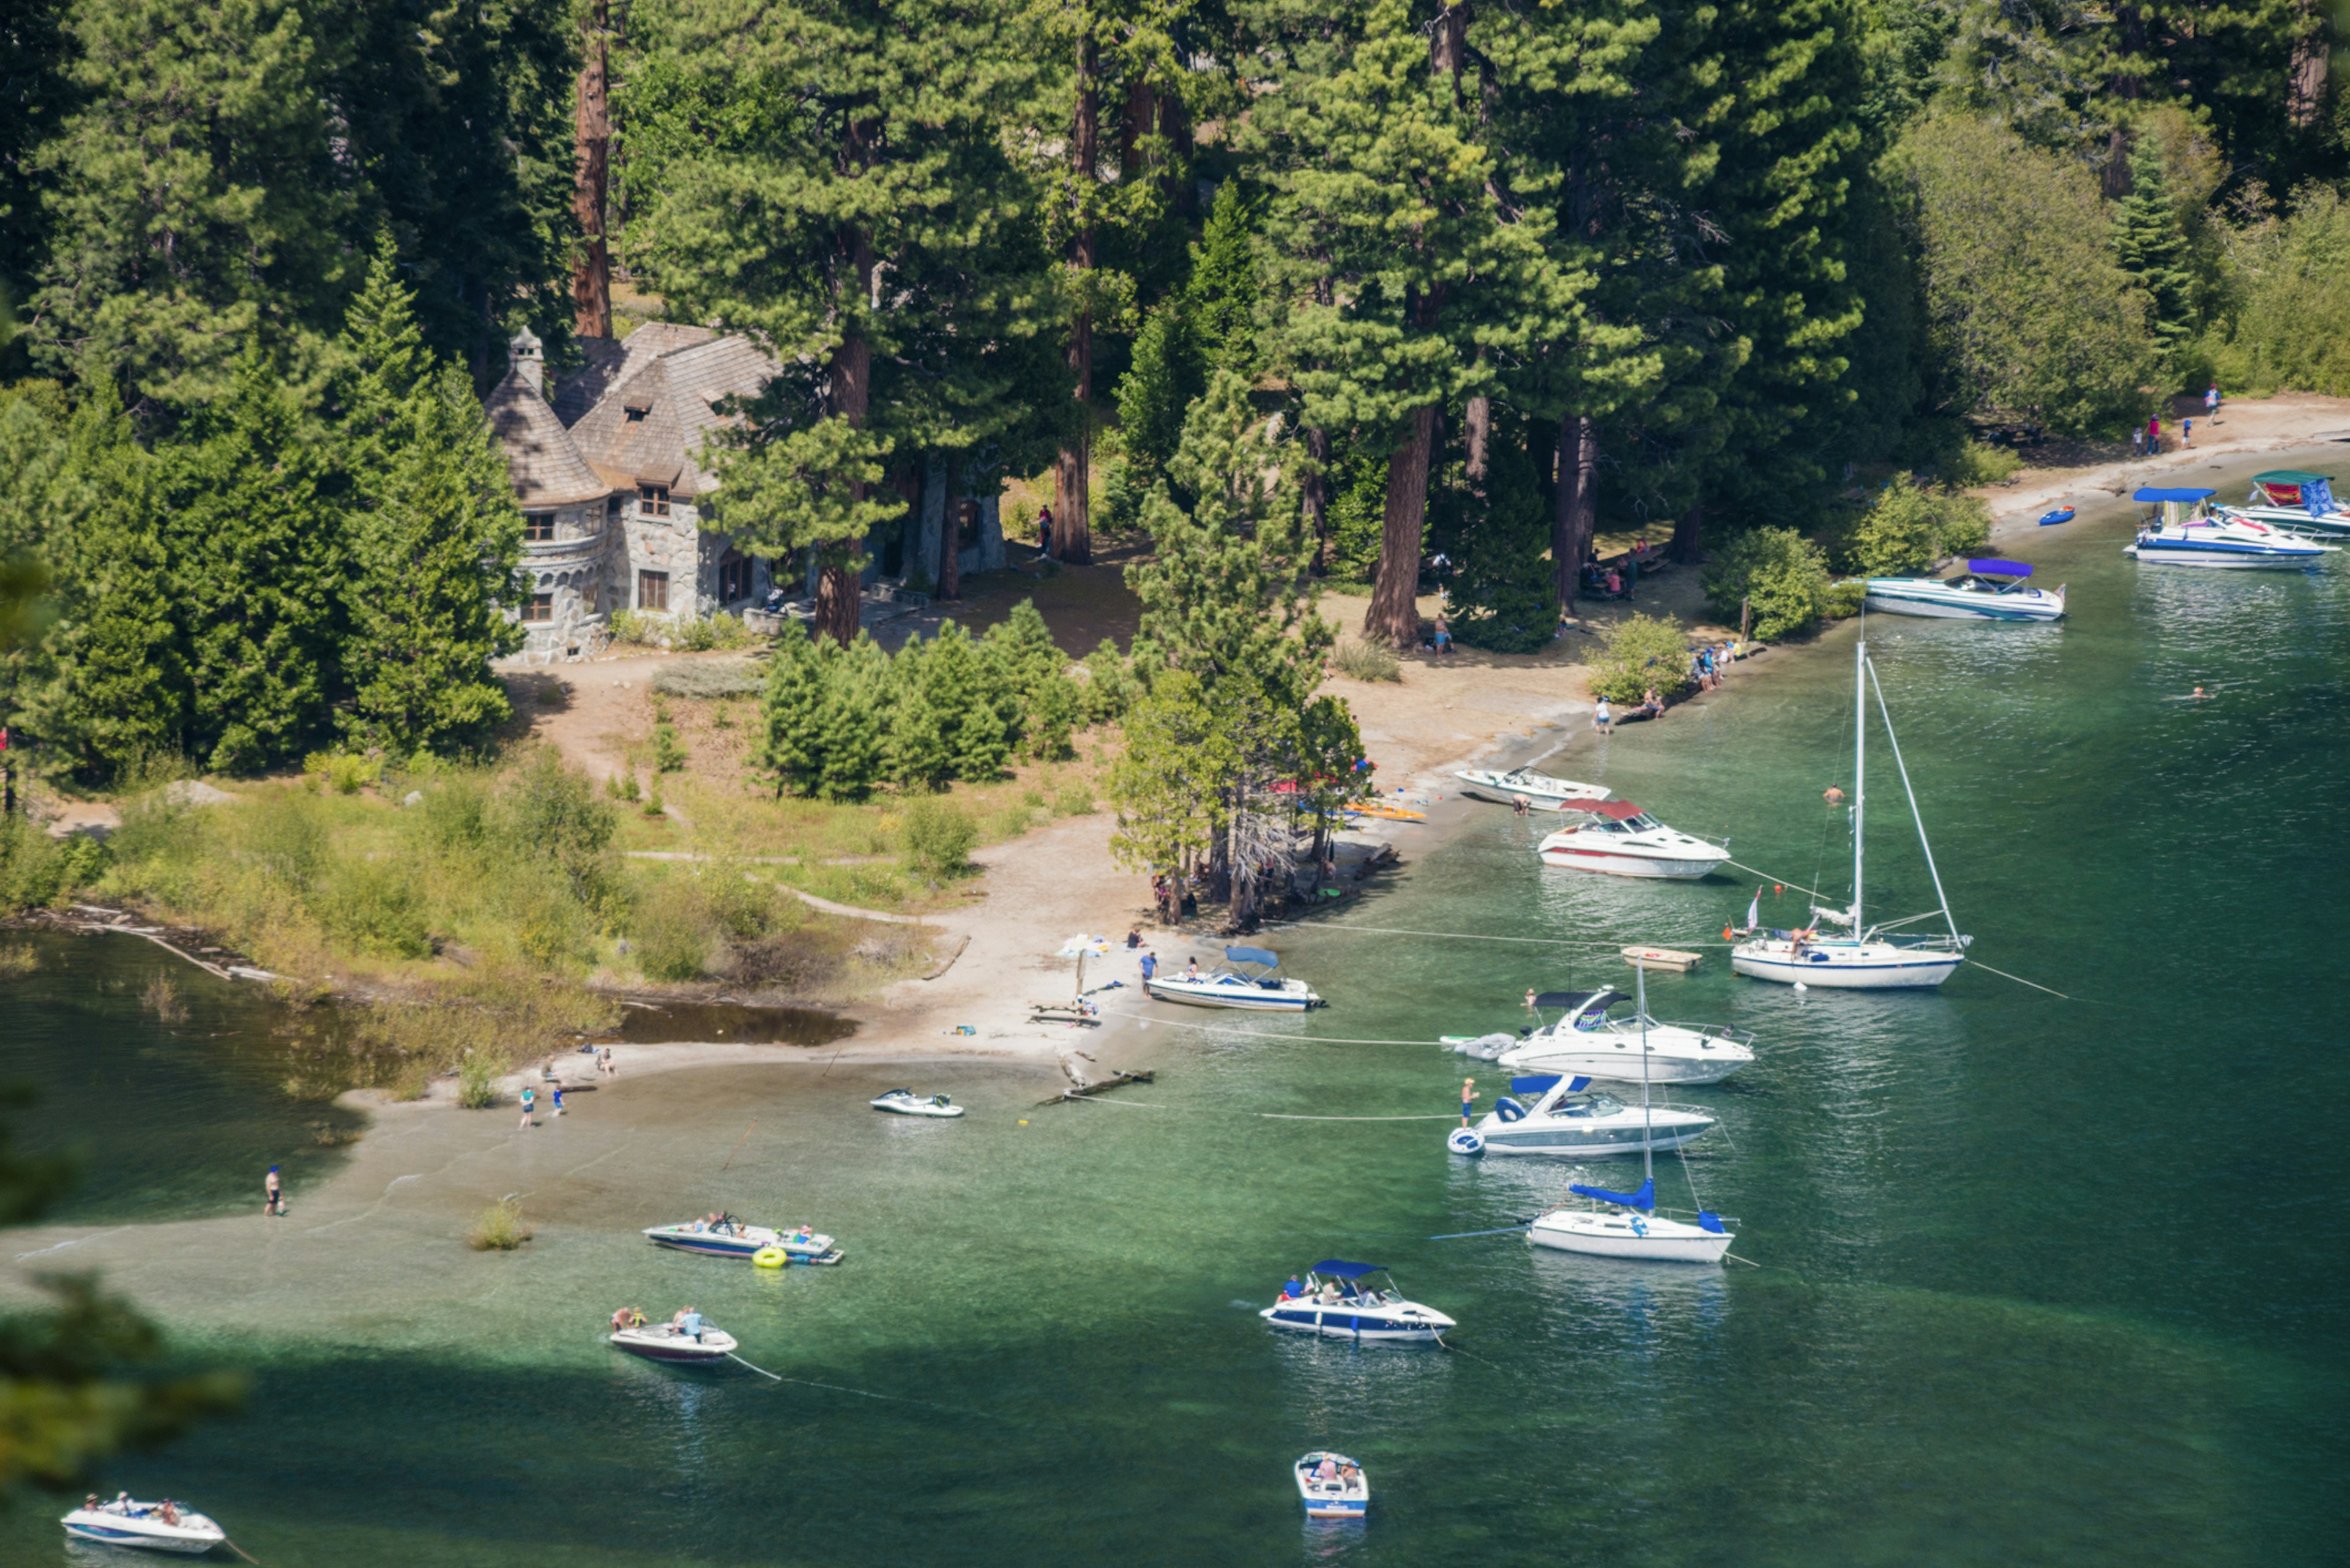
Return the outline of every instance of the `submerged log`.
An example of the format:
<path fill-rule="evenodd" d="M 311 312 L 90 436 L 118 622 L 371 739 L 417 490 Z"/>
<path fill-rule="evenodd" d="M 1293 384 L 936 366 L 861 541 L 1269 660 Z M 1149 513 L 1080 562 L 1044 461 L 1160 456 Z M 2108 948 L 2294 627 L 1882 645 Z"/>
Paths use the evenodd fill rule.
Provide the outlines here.
<path fill-rule="evenodd" d="M 1114 1070 L 1107 1078 L 1089 1083 L 1080 1083 L 1055 1096 L 1036 1103 L 1040 1107 L 1063 1103 L 1085 1100 L 1094 1096 L 1128 1084 L 1151 1084 L 1156 1076 L 1152 1070 Z"/>

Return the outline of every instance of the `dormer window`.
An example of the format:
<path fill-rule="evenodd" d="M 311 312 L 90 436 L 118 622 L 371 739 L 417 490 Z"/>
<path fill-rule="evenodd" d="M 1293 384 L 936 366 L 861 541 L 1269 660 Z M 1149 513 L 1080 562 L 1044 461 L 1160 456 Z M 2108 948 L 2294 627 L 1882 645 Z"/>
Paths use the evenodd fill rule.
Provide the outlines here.
<path fill-rule="evenodd" d="M 667 517 L 670 514 L 670 488 L 667 484 L 639 483 L 639 514 L 648 517 Z"/>
<path fill-rule="evenodd" d="M 628 406 L 624 408 L 625 421 L 631 423 L 641 422 L 647 418 L 650 411 L 649 407 Z"/>

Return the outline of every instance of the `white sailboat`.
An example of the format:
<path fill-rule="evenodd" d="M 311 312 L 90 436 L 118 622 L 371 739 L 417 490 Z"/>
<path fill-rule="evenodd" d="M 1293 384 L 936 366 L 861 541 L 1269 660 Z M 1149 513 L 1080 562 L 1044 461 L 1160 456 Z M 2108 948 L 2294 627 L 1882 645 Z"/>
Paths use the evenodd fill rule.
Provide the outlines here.
<path fill-rule="evenodd" d="M 1731 949 L 1732 971 L 1755 978 L 1803 986 L 1849 989 L 1927 988 L 1940 985 L 1963 961 L 1971 939 L 1956 931 L 1881 689 L 1866 654 L 1865 635 L 1856 649 L 1856 763 L 1853 812 L 1853 904 L 1846 910 L 1813 908 L 1814 928 L 1790 931 L 1768 930 L 1751 935 Z M 1865 924 L 1863 910 L 1866 784 L 1866 694 L 1873 687 L 1938 898 L 1938 909 L 1875 928 Z M 1946 927 L 1946 934 L 1890 935 L 1896 929 L 1938 914 Z M 1840 927 L 1847 935 L 1821 935 L 1818 921 Z"/>
<path fill-rule="evenodd" d="M 1700 1210 L 1695 1224 L 1662 1217 L 1654 1212 L 1653 1136 L 1643 1140 L 1644 1183 L 1635 1194 L 1626 1194 L 1574 1182 L 1568 1190 L 1604 1206 L 1596 1209 L 1556 1207 L 1532 1220 L 1527 1234 L 1530 1244 L 1589 1255 L 1667 1262 L 1719 1262 L 1736 1238 L 1720 1217 Z M 1645 1038 L 1643 1039 L 1643 1119 L 1652 1116 Z M 1638 1012 L 1645 1028 L 1645 972 L 1640 975 Z"/>

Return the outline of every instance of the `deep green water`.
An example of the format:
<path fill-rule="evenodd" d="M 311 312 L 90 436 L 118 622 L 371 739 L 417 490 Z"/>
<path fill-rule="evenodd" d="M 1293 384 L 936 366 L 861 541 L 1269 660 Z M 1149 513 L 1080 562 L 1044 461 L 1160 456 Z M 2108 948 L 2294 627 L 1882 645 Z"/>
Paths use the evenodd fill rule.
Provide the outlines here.
<path fill-rule="evenodd" d="M 191 1354 L 255 1368 L 250 1411 L 109 1479 L 200 1501 L 268 1564 L 724 1564 L 2283 1563 L 2338 1561 L 2345 1437 L 2343 900 L 2350 569 L 2306 578 L 2140 571 L 2118 556 L 2126 522 L 2095 516 L 2012 546 L 2074 589 L 2061 629 L 1872 619 L 1868 630 L 1955 907 L 1982 961 L 2069 994 L 2063 1002 L 1973 968 L 1933 995 L 1793 994 L 1708 967 L 1652 986 L 1655 1012 L 1754 1030 L 1762 1059 L 1730 1085 L 1679 1093 L 1723 1117 L 1689 1168 L 1762 1269 L 1644 1268 L 1534 1253 L 1515 1236 L 1430 1241 L 1526 1215 L 1564 1177 L 1547 1163 L 1451 1160 L 1439 1122 L 1269 1122 L 1256 1114 L 1441 1114 L 1463 1068 L 1433 1047 L 1320 1043 L 1157 1026 L 1097 1048 L 1162 1071 L 1122 1104 L 1034 1109 L 1042 1080 L 983 1067 L 693 1070 L 584 1096 L 565 1124 L 411 1168 L 492 1196 L 525 1185 L 539 1240 L 511 1258 L 468 1254 L 452 1240 L 467 1211 L 397 1194 L 332 1232 L 275 1241 L 260 1282 L 194 1262 L 131 1276 Z M 1330 1040 L 1513 1026 L 1524 988 L 1624 978 L 1617 944 L 1715 938 L 1752 883 L 1653 887 L 1541 868 L 1530 850 L 1540 826 L 1485 809 L 1347 921 L 1591 943 L 1592 952 L 1320 929 L 1273 940 L 1336 1004 L 1304 1027 Z M 1849 629 L 1742 675 L 1728 695 L 1560 762 L 1692 830 L 1729 834 L 1740 860 L 1841 891 L 1847 852 L 1820 792 L 1848 781 Z M 302 1135 L 312 1109 L 241 1110 L 234 1159 L 126 1130 L 180 1085 L 243 1105 L 234 1038 L 160 1044 L 137 1010 L 47 972 L 8 1011 L 7 1061 L 28 1037 L 74 1040 L 92 1083 L 145 1082 L 135 1103 L 78 1091 L 58 1108 L 120 1167 L 85 1199 L 110 1218 L 179 1186 L 203 1212 L 214 1169 L 252 1170 L 254 1140 Z M 1288 1271 L 1333 1253 L 1380 1262 L 1461 1323 L 1455 1355 L 1275 1339 L 1253 1315 Z M 653 1251 L 633 1228 L 719 1204 L 835 1231 L 853 1251 L 843 1267 L 777 1276 Z M 616 1364 L 597 1326 L 623 1300 L 666 1311 L 690 1296 L 788 1385 Z M 1305 1527 L 1284 1464 L 1324 1443 L 1361 1457 L 1378 1490 L 1367 1526 Z M 1871 902 L 1892 914 L 1931 903 L 1889 773 L 1878 776 Z M 915 1124 L 867 1113 L 864 1097 L 908 1078 L 972 1105 L 962 1124 Z M 0 1521 L 0 1561 L 42 1563 L 65 1555 L 45 1508 Z"/>

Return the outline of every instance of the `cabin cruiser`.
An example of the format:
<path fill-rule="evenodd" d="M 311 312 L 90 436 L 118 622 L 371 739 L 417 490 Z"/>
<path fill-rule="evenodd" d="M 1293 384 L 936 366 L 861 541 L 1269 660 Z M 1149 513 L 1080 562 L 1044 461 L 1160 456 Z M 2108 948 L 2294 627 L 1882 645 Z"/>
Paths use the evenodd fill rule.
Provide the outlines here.
<path fill-rule="evenodd" d="M 1531 1222 L 1526 1237 L 1531 1244 L 1587 1255 L 1661 1262 L 1718 1263 L 1735 1238 L 1721 1217 L 1700 1210 L 1694 1223 L 1665 1218 L 1655 1212 L 1655 1185 L 1652 1176 L 1630 1195 L 1575 1182 L 1569 1185 L 1569 1192 L 1593 1200 L 1598 1207 L 1560 1206 L 1548 1210 Z"/>
<path fill-rule="evenodd" d="M 1537 849 L 1545 865 L 1586 869 L 1617 876 L 1687 879 L 1705 877 L 1728 861 L 1727 848 L 1669 828 L 1638 806 L 1622 800 L 1572 803 L 1561 809 L 1579 814 L 1581 821 L 1544 836 Z"/>
<path fill-rule="evenodd" d="M 2280 526 L 2238 515 L 2213 514 L 2207 504 L 2215 492 L 2208 489 L 2141 488 L 2133 499 L 2160 510 L 2142 523 L 2133 544 L 2124 550 L 2140 563 L 2234 569 L 2300 569 L 2320 564 L 2338 548 L 2297 536 Z"/>
<path fill-rule="evenodd" d="M 2034 569 L 2027 564 L 1991 558 L 1968 559 L 1966 574 L 1949 579 L 1917 577 L 1873 577 L 1866 580 L 1865 606 L 1870 611 L 1916 617 L 2038 622 L 2059 619 L 2065 614 L 2065 589 L 2061 586 L 2050 591 L 2024 587 Z"/>
<path fill-rule="evenodd" d="M 1523 797 L 1536 806 L 1555 807 L 1563 803 L 1606 799 L 1610 792 L 1602 786 L 1560 778 L 1526 768 L 1504 771 L 1471 769 L 1457 771 L 1454 776 L 1503 794 L 1508 800 Z"/>
<path fill-rule="evenodd" d="M 786 1262 L 816 1264 L 836 1264 L 844 1254 L 832 1238 L 804 1226 L 791 1231 L 744 1223 L 730 1214 L 721 1214 L 712 1219 L 646 1228 L 641 1232 L 657 1245 L 711 1256 L 749 1260 L 764 1251 L 780 1253 Z"/>
<path fill-rule="evenodd" d="M 943 1118 L 960 1117 L 965 1114 L 965 1107 L 953 1105 L 949 1096 L 942 1095 L 921 1096 L 909 1087 L 889 1091 L 870 1100 L 868 1106 L 878 1110 L 901 1115 Z"/>
<path fill-rule="evenodd" d="M 1369 1490 L 1367 1479 L 1360 1466 L 1349 1457 L 1335 1452 L 1318 1450 L 1305 1454 L 1294 1463 L 1294 1476 L 1308 1519 L 1359 1520 L 1367 1514 Z"/>
<path fill-rule="evenodd" d="M 2273 471 L 2253 475 L 2251 492 L 2244 504 L 2217 506 L 2214 510 L 2234 518 L 2268 524 L 2289 532 L 2330 536 L 2350 536 L 2350 513 L 2331 494 L 2329 476 L 2300 471 Z"/>
<path fill-rule="evenodd" d="M 1584 1075 L 1533 1075 L 1512 1077 L 1509 1094 L 1498 1098 L 1492 1109 L 1471 1127 L 1455 1128 L 1447 1137 L 1447 1147 L 1458 1155 L 1544 1155 L 1579 1158 L 1633 1154 L 1677 1148 L 1694 1140 L 1715 1124 L 1715 1117 L 1686 1108 L 1628 1106 L 1607 1094 L 1586 1092 L 1591 1080 Z"/>
<path fill-rule="evenodd" d="M 94 1494 L 60 1521 L 68 1536 L 116 1546 L 186 1555 L 202 1555 L 227 1540 L 224 1530 L 206 1515 L 183 1509 L 169 1500 L 143 1503 L 121 1492 L 112 1502 L 99 1503 Z"/>
<path fill-rule="evenodd" d="M 1279 957 L 1270 950 L 1236 946 L 1225 948 L 1225 962 L 1209 972 L 1159 971 L 1144 982 L 1147 994 L 1156 1000 L 1196 1005 L 1256 1011 L 1303 1012 L 1324 1002 L 1306 982 L 1279 974 Z"/>
<path fill-rule="evenodd" d="M 1620 1082 L 1638 1082 L 1642 1075 L 1644 1037 L 1648 1078 L 1659 1084 L 1701 1085 L 1721 1081 L 1753 1061 L 1752 1035 L 1739 1031 L 1649 1020 L 1636 1009 L 1612 1016 L 1609 1009 L 1630 1000 L 1618 991 L 1542 992 L 1534 999 L 1536 1010 L 1559 1009 L 1562 1016 L 1513 1041 L 1492 1059 L 1514 1072 L 1563 1074 Z M 1461 1037 L 1446 1036 L 1445 1043 L 1459 1045 Z"/>
<path fill-rule="evenodd" d="M 707 1324 L 699 1312 L 688 1307 L 667 1324 L 648 1324 L 641 1314 L 628 1310 L 615 1314 L 608 1342 L 616 1348 L 650 1360 L 684 1364 L 708 1364 L 725 1359 L 735 1352 L 738 1343 L 732 1335 Z"/>
<path fill-rule="evenodd" d="M 1400 1343 L 1436 1343 L 1443 1332 L 1456 1326 L 1455 1320 L 1434 1309 L 1404 1298 L 1383 1265 L 1326 1260 L 1313 1265 L 1301 1282 L 1293 1279 L 1274 1304 L 1261 1311 L 1259 1316 L 1275 1328 L 1331 1337 Z M 1362 1283 L 1374 1275 L 1387 1278 L 1384 1285 Z"/>

